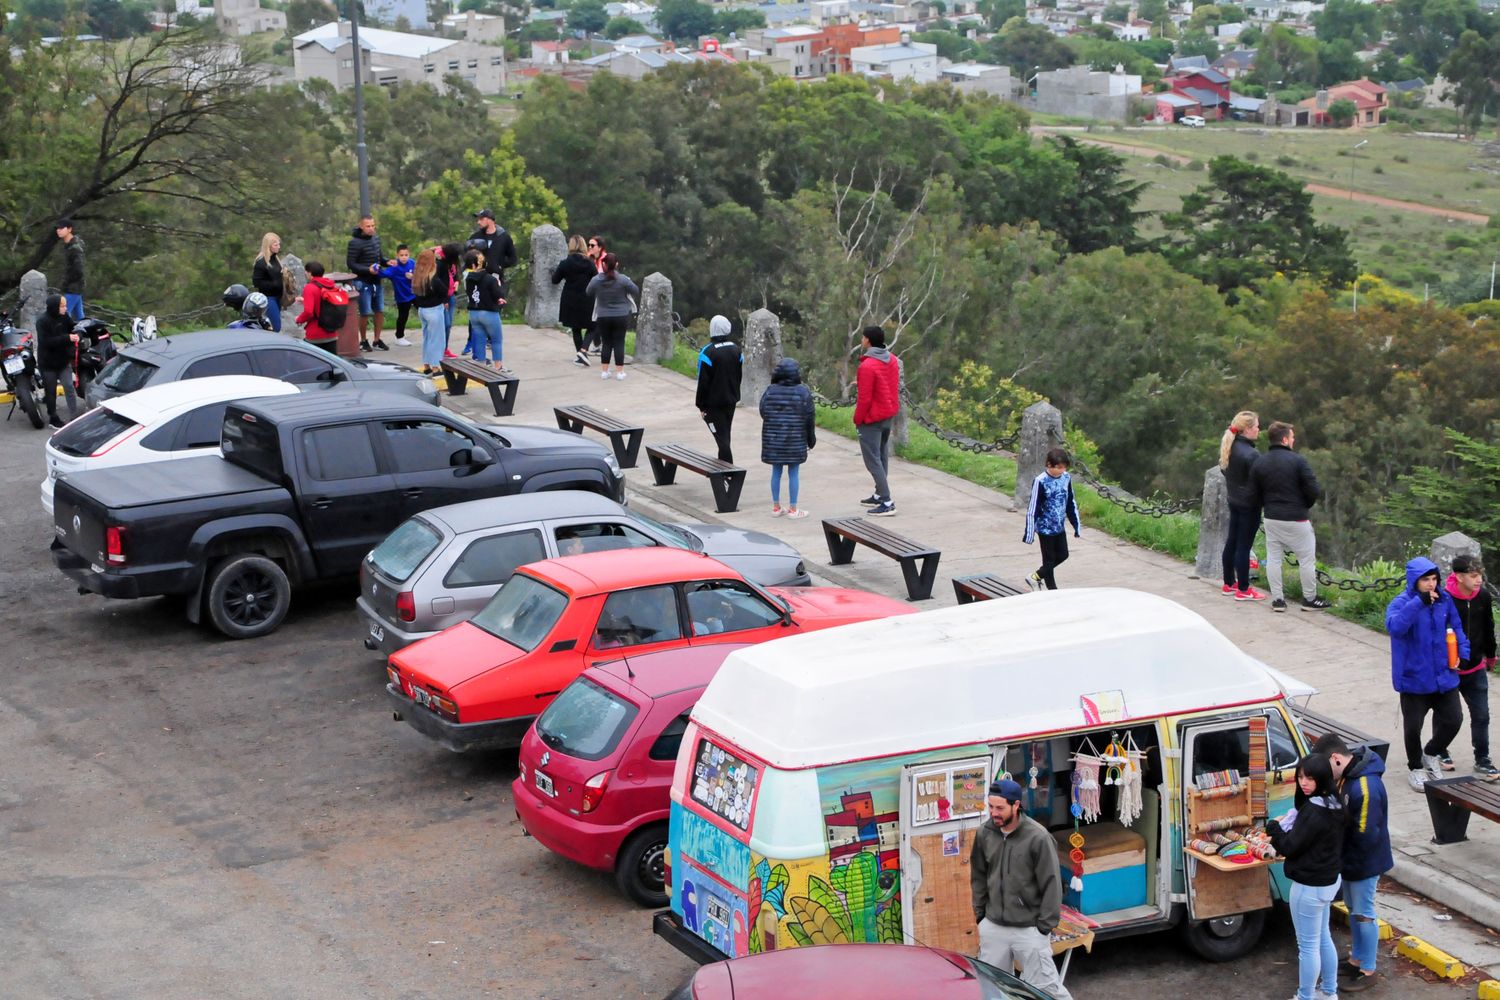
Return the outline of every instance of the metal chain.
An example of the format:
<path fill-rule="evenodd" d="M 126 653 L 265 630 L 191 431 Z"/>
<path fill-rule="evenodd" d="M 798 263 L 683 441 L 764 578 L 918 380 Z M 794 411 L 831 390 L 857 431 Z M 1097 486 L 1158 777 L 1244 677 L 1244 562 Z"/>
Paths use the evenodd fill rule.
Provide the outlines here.
<path fill-rule="evenodd" d="M 1318 567 L 1315 571 L 1317 581 L 1323 586 L 1343 591 L 1363 592 L 1388 590 L 1406 586 L 1405 576 L 1381 578 L 1371 580 L 1347 579 L 1337 579 Z M 1295 568 L 1300 566 L 1295 556 L 1288 553 L 1284 555 L 1285 561 Z"/>
<path fill-rule="evenodd" d="M 1174 498 L 1139 500 L 1121 489 L 1101 481 L 1083 461 L 1075 457 L 1072 464 L 1078 469 L 1078 478 L 1097 493 L 1103 499 L 1119 507 L 1128 513 L 1144 515 L 1159 519 L 1167 516 L 1188 513 L 1201 507 L 1201 498 L 1174 499 Z"/>

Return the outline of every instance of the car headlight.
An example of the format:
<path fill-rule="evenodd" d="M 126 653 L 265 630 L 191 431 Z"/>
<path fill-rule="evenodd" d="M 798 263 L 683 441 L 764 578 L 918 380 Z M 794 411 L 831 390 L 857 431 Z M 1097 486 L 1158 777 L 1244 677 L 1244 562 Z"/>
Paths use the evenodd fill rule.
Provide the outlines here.
<path fill-rule="evenodd" d="M 612 451 L 606 454 L 606 461 L 614 476 L 619 477 L 623 477 L 624 473 L 620 466 L 617 458 Z"/>
<path fill-rule="evenodd" d="M 436 394 L 437 390 L 434 382 L 431 378 L 423 377 L 417 381 L 417 385 L 419 392 L 425 395 L 432 394 Z"/>

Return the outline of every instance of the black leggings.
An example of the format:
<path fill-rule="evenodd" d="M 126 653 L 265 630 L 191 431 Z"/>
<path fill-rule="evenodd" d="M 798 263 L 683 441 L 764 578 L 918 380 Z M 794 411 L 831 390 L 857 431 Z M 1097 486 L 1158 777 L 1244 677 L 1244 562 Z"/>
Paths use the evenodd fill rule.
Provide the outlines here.
<path fill-rule="evenodd" d="M 589 345 L 591 329 L 588 325 L 571 327 L 571 333 L 575 352 L 582 353 Z"/>
<path fill-rule="evenodd" d="M 1223 578 L 1225 585 L 1236 586 L 1238 590 L 1244 591 L 1250 587 L 1249 564 L 1253 543 L 1260 526 L 1260 512 L 1258 508 L 1249 508 L 1229 505 L 1229 515 L 1226 539 L 1222 555 Z"/>
<path fill-rule="evenodd" d="M 414 304 L 414 300 L 406 302 L 397 302 L 398 314 L 396 328 L 396 339 L 403 339 L 409 317 L 413 309 Z"/>
<path fill-rule="evenodd" d="M 1421 770 L 1423 755 L 1435 756 L 1445 752 L 1462 727 L 1462 710 L 1459 692 L 1457 688 L 1446 692 L 1430 694 L 1399 694 L 1407 765 L 1410 770 Z M 1433 712 L 1433 736 L 1424 747 L 1421 741 L 1423 725 L 1429 711 Z"/>
<path fill-rule="evenodd" d="M 1054 568 L 1068 559 L 1069 555 L 1066 532 L 1054 534 L 1038 533 L 1037 538 L 1043 562 L 1037 572 L 1048 590 L 1058 590 L 1054 575 Z"/>
<path fill-rule="evenodd" d="M 616 366 L 623 366 L 625 362 L 624 346 L 628 323 L 628 316 L 602 317 L 597 320 L 597 329 L 601 347 L 601 365 L 606 366 L 610 365 L 612 352 Z"/>

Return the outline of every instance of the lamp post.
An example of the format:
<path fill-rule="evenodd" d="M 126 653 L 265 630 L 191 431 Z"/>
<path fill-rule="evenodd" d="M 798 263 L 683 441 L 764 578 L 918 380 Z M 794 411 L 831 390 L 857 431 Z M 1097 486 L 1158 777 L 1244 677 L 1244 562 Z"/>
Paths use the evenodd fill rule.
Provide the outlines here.
<path fill-rule="evenodd" d="M 358 7 L 360 0 L 348 0 L 349 16 L 351 24 L 352 64 L 354 79 L 356 140 L 356 153 L 361 217 L 368 216 L 372 213 L 369 185 L 363 97 L 362 62 L 358 30 Z"/>
<path fill-rule="evenodd" d="M 1349 200 L 1353 201 L 1354 197 L 1353 181 L 1354 169 L 1354 158 L 1353 153 L 1368 143 L 1368 140 L 1362 140 L 1351 148 L 1351 157 L 1349 187 Z"/>

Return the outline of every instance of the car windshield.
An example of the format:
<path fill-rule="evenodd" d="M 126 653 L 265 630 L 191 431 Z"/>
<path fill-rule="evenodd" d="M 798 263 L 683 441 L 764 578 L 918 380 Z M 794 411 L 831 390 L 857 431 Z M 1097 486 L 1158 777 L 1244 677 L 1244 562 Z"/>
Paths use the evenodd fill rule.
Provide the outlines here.
<path fill-rule="evenodd" d="M 529 576 L 517 574 L 509 580 L 471 621 L 475 625 L 495 636 L 524 650 L 531 651 L 549 634 L 567 606 L 567 596 Z"/>
<path fill-rule="evenodd" d="M 969 962 L 981 983 L 980 996 L 983 1000 L 1046 1000 L 1045 995 L 1032 988 L 1014 976 L 1006 973 L 997 968 L 971 958 L 964 958 L 960 960 Z"/>
<path fill-rule="evenodd" d="M 639 711 L 635 705 L 586 678 L 579 678 L 567 687 L 538 718 L 536 725 L 538 737 L 553 750 L 586 760 L 598 760 L 613 753 Z"/>
<path fill-rule="evenodd" d="M 97 379 L 99 385 L 118 394 L 123 394 L 133 392 L 145 386 L 158 367 L 122 354 L 118 354 L 102 368 Z"/>
<path fill-rule="evenodd" d="M 64 454 L 83 457 L 97 454 L 108 443 L 128 431 L 138 428 L 137 423 L 103 406 L 72 422 L 52 436 L 48 444 Z"/>
<path fill-rule="evenodd" d="M 681 527 L 662 523 L 635 510 L 631 510 L 626 512 L 635 520 L 647 526 L 675 547 L 697 552 L 703 551 L 701 540 L 695 535 Z"/>
<path fill-rule="evenodd" d="M 441 539 L 440 534 L 418 518 L 411 518 L 401 524 L 370 553 L 369 560 L 376 569 L 388 578 L 397 583 L 405 582 L 438 545 Z"/>

